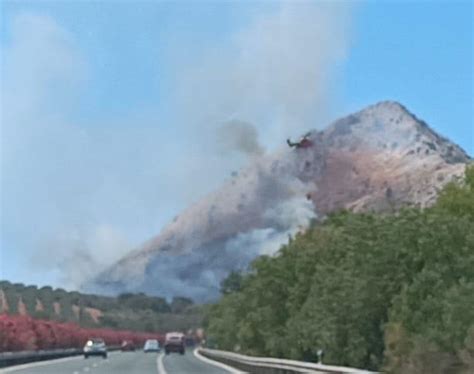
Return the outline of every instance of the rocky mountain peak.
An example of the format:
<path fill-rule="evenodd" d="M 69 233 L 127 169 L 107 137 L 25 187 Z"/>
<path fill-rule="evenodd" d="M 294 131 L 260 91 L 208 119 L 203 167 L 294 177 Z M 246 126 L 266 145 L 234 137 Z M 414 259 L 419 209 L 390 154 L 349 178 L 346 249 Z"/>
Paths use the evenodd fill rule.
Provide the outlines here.
<path fill-rule="evenodd" d="M 113 293 L 128 291 L 140 291 L 167 296 L 182 295 L 208 301 L 218 295 L 219 282 L 232 270 L 245 268 L 252 259 L 261 254 L 272 254 L 296 232 L 303 229 L 313 219 L 342 208 L 358 211 L 391 211 L 400 207 L 414 205 L 426 208 L 435 201 L 438 192 L 446 183 L 463 175 L 466 164 L 472 160 L 461 148 L 439 135 L 400 104 L 392 101 L 383 101 L 335 121 L 322 131 L 311 131 L 302 142 L 290 144 L 293 148 L 283 147 L 275 153 L 263 155 L 235 174 L 217 190 L 184 211 L 159 234 L 131 253 L 94 280 L 87 288 L 94 291 Z"/>
<path fill-rule="evenodd" d="M 406 152 L 410 155 L 422 156 L 435 155 L 450 163 L 467 162 L 470 157 L 459 147 L 435 132 L 423 121 L 419 119 L 398 102 L 390 101 L 383 101 L 336 121 L 323 132 L 327 144 L 341 148 L 355 150 L 361 146 L 365 148 L 382 152 L 394 153 Z"/>

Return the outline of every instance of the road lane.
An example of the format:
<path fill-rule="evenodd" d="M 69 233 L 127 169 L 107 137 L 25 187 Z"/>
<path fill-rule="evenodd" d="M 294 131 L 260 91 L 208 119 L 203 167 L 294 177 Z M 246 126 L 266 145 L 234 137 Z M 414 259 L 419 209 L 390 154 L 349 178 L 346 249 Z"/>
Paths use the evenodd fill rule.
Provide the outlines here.
<path fill-rule="evenodd" d="M 164 355 L 162 360 L 164 368 L 166 372 L 164 373 L 160 372 L 159 374 L 229 374 L 228 371 L 214 366 L 201 361 L 194 356 L 192 349 L 188 349 L 185 355 L 182 355 L 174 353 L 168 355 Z"/>
<path fill-rule="evenodd" d="M 156 365 L 157 353 L 145 353 L 141 351 L 135 352 L 118 352 L 109 353 L 107 360 L 100 357 L 92 357 L 85 359 L 81 356 L 65 361 L 62 360 L 58 361 L 52 360 L 40 366 L 33 364 L 27 368 L 17 368 L 13 367 L 2 370 L 0 368 L 0 373 L 29 374 L 157 374 L 157 367 Z"/>
<path fill-rule="evenodd" d="M 100 371 L 94 372 L 96 371 L 91 372 L 90 374 L 130 374 L 157 374 L 157 369 L 156 365 L 157 353 L 145 353 L 141 350 L 136 352 L 124 352 L 119 355 L 120 359 L 114 360 L 110 360 L 110 365 L 103 365 Z"/>
<path fill-rule="evenodd" d="M 143 351 L 131 352 L 111 352 L 106 360 L 100 357 L 92 357 L 85 359 L 81 356 L 45 362 L 28 364 L 10 368 L 0 369 L 0 374 L 4 373 L 23 374 L 229 374 L 229 371 L 204 362 L 195 357 L 192 349 L 188 349 L 185 355 L 175 354 L 166 355 L 162 354 L 161 362 L 163 370 L 158 370 L 159 364 L 158 360 L 159 356 L 155 353 L 144 353 Z"/>

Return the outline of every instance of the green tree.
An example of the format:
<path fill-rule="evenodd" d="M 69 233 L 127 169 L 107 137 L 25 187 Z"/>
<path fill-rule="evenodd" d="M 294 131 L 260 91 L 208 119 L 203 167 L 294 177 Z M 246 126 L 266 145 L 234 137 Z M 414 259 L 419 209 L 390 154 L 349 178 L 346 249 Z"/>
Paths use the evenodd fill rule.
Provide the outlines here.
<path fill-rule="evenodd" d="M 457 373 L 472 367 L 472 338 L 468 331 L 474 321 L 474 168 L 467 167 L 465 181 L 449 184 L 441 193 L 438 201 L 434 207 L 423 210 L 408 208 L 388 214 L 356 214 L 345 211 L 330 215 L 325 221 L 314 225 L 305 233 L 294 238 L 273 257 L 261 257 L 254 261 L 249 272 L 237 278 L 232 273 L 223 283 L 221 300 L 208 311 L 208 332 L 219 347 L 226 349 L 238 349 L 248 353 L 309 360 L 315 360 L 317 349 L 324 349 L 326 362 L 373 369 L 385 367 L 385 371 L 397 373 L 434 372 Z"/>
<path fill-rule="evenodd" d="M 240 291 L 242 285 L 241 285 L 243 277 L 241 272 L 233 271 L 221 282 L 220 287 L 220 292 L 225 295 L 233 292 Z"/>

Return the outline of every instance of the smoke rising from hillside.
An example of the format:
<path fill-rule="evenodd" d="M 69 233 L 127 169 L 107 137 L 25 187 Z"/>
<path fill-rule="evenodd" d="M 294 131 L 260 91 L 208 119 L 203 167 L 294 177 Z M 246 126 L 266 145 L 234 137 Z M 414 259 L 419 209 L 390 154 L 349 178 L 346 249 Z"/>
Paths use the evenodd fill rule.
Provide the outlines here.
<path fill-rule="evenodd" d="M 48 16 L 41 14 L 21 14 L 14 20 L 8 47 L 1 47 L 6 60 L 2 68 L 2 147 L 2 219 L 9 224 L 2 239 L 19 250 L 35 270 L 41 269 L 37 278 L 44 282 L 44 274 L 58 274 L 62 283 L 74 288 L 99 270 L 127 253 L 131 243 L 139 244 L 160 230 L 170 218 L 200 197 L 215 189 L 232 170 L 239 170 L 247 161 L 261 158 L 265 150 L 272 150 L 287 137 L 318 126 L 333 96 L 331 81 L 336 65 L 345 58 L 348 43 L 347 32 L 350 13 L 346 6 L 323 3 L 276 4 L 254 12 L 247 23 L 241 23 L 236 31 L 225 36 L 221 42 L 201 51 L 190 60 L 177 61 L 167 73 L 172 78 L 170 86 L 170 107 L 175 113 L 169 118 L 158 109 L 142 113 L 128 112 L 121 118 L 107 118 L 88 123 L 85 115 L 74 117 L 81 110 L 78 98 L 87 95 L 91 78 L 100 79 L 89 57 L 74 41 L 77 36 Z M 294 228 L 268 219 L 268 225 L 255 231 L 247 229 L 228 239 L 236 262 L 241 255 L 245 263 L 251 257 L 236 250 L 240 238 L 253 243 L 252 255 L 272 252 Z M 105 224 L 117 244 L 94 239 Z M 308 222 L 309 212 L 296 209 L 294 220 Z M 272 206 L 279 206 L 294 195 L 265 200 Z M 186 50 L 189 40 L 171 48 Z M 36 260 L 47 251 L 48 261 Z M 208 273 L 208 280 L 222 277 Z"/>
<path fill-rule="evenodd" d="M 282 3 L 267 12 L 254 15 L 250 22 L 222 44 L 197 57 L 194 64 L 183 69 L 180 80 L 181 94 L 187 106 L 186 114 L 210 126 L 224 122 L 229 117 L 255 124 L 265 147 L 274 147 L 287 137 L 297 135 L 311 128 L 323 126 L 320 121 L 327 118 L 334 95 L 332 81 L 337 71 L 336 66 L 346 57 L 348 46 L 351 9 L 348 5 L 340 4 L 302 2 Z"/>
<path fill-rule="evenodd" d="M 244 154 L 251 156 L 258 156 L 264 153 L 263 147 L 259 143 L 258 134 L 254 125 L 243 121 L 233 120 L 225 123 L 218 128 L 217 141 L 219 146 L 223 152 L 234 151 L 241 152 Z"/>
<path fill-rule="evenodd" d="M 112 293 L 128 291 L 145 291 L 149 293 L 171 297 L 177 294 L 193 298 L 198 301 L 211 301 L 217 299 L 220 282 L 232 270 L 246 271 L 251 261 L 259 255 L 272 255 L 296 233 L 305 229 L 311 220 L 316 217 L 312 202 L 306 198 L 307 193 L 316 187 L 311 183 L 302 181 L 298 177 L 313 153 L 306 153 L 306 157 L 296 152 L 286 150 L 278 154 L 266 155 L 254 160 L 250 165 L 239 172 L 219 190 L 202 199 L 195 205 L 186 210 L 163 230 L 160 235 L 150 240 L 138 251 L 107 271 L 86 287 L 89 291 Z"/>
<path fill-rule="evenodd" d="M 185 128 L 187 132 L 200 131 L 203 144 L 217 143 L 217 147 L 209 146 L 198 157 L 207 165 L 210 159 L 220 182 L 224 171 L 238 169 L 247 160 L 258 163 L 265 150 L 274 149 L 288 137 L 297 136 L 326 122 L 333 97 L 332 80 L 336 71 L 335 67 L 347 54 L 350 10 L 347 6 L 309 3 L 286 3 L 264 14 L 259 14 L 223 44 L 194 59 L 194 65 L 184 67 L 180 78 L 178 102 L 185 102 L 184 123 L 200 123 L 195 129 Z M 221 223 L 236 228 L 226 239 L 215 242 L 205 237 L 198 240 L 201 244 L 184 252 L 175 260 L 182 272 L 174 268 L 171 258 L 161 254 L 147 267 L 145 284 L 157 284 L 154 274 L 166 274 L 168 292 L 188 292 L 187 296 L 203 300 L 215 297 L 220 281 L 232 269 L 245 269 L 253 258 L 261 254 L 274 254 L 280 246 L 287 242 L 289 236 L 307 227 L 311 219 L 315 217 L 313 204 L 304 197 L 313 186 L 305 186 L 293 173 L 295 169 L 287 166 L 287 170 L 273 175 L 267 171 L 255 174 L 255 183 L 266 188 L 256 192 L 252 203 L 256 207 L 249 216 L 261 218 L 260 227 L 239 229 L 240 215 Z M 224 204 L 234 204 L 231 196 L 223 196 Z M 245 203 L 237 202 L 237 209 L 246 210 Z M 212 182 L 212 172 L 206 171 L 206 178 Z M 246 184 L 241 193 L 251 195 Z M 202 217 L 206 212 L 200 212 L 195 218 Z M 214 149 L 218 150 L 218 154 L 209 154 Z M 218 156 L 224 150 L 226 158 Z M 183 227 L 176 232 L 187 230 Z M 278 193 L 279 188 L 286 192 Z"/>
<path fill-rule="evenodd" d="M 32 266 L 39 266 L 46 268 L 50 267 L 52 262 L 60 268 L 59 279 L 63 287 L 76 287 L 82 283 L 85 279 L 90 279 L 112 262 L 116 261 L 119 256 L 125 254 L 130 248 L 130 244 L 124 236 L 113 227 L 106 225 L 98 225 L 90 228 L 80 227 L 75 229 L 65 228 L 55 237 L 43 242 L 41 250 L 32 256 Z"/>

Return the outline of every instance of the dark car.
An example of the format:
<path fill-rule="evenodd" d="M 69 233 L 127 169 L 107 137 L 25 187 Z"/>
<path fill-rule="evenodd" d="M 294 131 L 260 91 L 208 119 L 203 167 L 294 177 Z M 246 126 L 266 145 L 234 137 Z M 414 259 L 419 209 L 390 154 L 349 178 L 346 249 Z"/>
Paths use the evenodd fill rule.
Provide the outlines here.
<path fill-rule="evenodd" d="M 128 340 L 124 340 L 121 345 L 121 351 L 135 351 L 136 348 L 134 343 L 133 342 L 133 341 Z"/>
<path fill-rule="evenodd" d="M 164 349 L 165 349 L 165 353 L 168 354 L 172 352 L 176 352 L 181 354 L 185 354 L 185 338 L 184 334 L 177 332 L 173 332 L 171 333 L 167 333 L 166 335 Z"/>
<path fill-rule="evenodd" d="M 84 356 L 86 359 L 90 356 L 102 356 L 104 359 L 107 358 L 107 348 L 105 343 L 103 339 L 99 338 L 92 338 L 87 341 L 83 349 Z"/>

